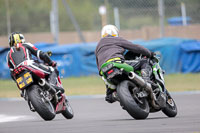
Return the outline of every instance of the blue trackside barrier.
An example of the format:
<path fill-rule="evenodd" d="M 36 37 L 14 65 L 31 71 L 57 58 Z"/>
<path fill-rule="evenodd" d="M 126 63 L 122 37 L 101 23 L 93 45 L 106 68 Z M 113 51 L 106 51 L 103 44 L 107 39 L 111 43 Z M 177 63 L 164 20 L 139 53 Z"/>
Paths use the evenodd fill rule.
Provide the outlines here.
<path fill-rule="evenodd" d="M 176 73 L 193 73 L 200 72 L 200 41 L 191 39 L 175 38 L 162 38 L 148 41 L 138 40 L 131 41 L 131 42 L 143 45 L 145 47 L 155 52 L 159 52 L 162 55 L 160 63 L 161 67 L 165 70 L 167 74 Z M 81 44 L 83 43 L 76 44 L 58 45 L 54 44 L 40 43 L 34 45 L 39 49 L 45 51 L 52 51 L 53 54 L 51 58 L 58 62 L 58 68 L 60 72 L 60 76 L 64 77 L 68 77 L 75 76 L 75 77 L 92 75 L 98 75 L 98 72 L 96 64 L 96 58 L 94 53 L 97 43 L 98 42 L 90 43 Z M 2 79 L 6 79 L 10 78 L 9 70 L 7 66 L 6 60 L 6 56 L 9 48 L 0 48 L 0 77 Z"/>

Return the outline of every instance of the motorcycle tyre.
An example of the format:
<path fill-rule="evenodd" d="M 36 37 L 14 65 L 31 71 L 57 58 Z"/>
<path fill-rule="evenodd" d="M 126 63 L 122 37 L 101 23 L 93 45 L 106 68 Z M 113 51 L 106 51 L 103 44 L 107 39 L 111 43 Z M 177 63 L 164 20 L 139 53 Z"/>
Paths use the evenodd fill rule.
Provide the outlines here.
<path fill-rule="evenodd" d="M 74 115 L 73 109 L 72 109 L 71 105 L 70 105 L 68 100 L 66 98 L 65 101 L 66 106 L 64 111 L 62 111 L 62 115 L 67 119 L 72 119 Z"/>
<path fill-rule="evenodd" d="M 136 85 L 130 81 L 126 80 L 124 81 L 122 81 L 117 87 L 117 93 L 120 100 L 121 107 L 122 106 L 133 118 L 138 119 L 146 119 L 148 117 L 149 113 L 149 105 L 147 99 L 143 99 L 144 107 L 144 109 L 141 108 L 132 96 L 130 92 L 129 87 L 135 87 Z"/>
<path fill-rule="evenodd" d="M 54 119 L 56 114 L 53 106 L 51 102 L 43 102 L 42 98 L 40 94 L 40 87 L 37 85 L 32 85 L 31 88 L 27 89 L 27 93 L 28 97 L 31 102 L 31 103 L 36 111 L 44 120 L 48 121 Z"/>
<path fill-rule="evenodd" d="M 177 114 L 177 107 L 175 103 L 175 102 L 171 96 L 168 91 L 166 91 L 167 97 L 166 103 L 166 107 L 162 109 L 162 112 L 169 117 L 175 117 Z M 172 99 L 174 105 L 172 109 L 172 107 L 167 101 L 168 99 L 168 97 Z"/>

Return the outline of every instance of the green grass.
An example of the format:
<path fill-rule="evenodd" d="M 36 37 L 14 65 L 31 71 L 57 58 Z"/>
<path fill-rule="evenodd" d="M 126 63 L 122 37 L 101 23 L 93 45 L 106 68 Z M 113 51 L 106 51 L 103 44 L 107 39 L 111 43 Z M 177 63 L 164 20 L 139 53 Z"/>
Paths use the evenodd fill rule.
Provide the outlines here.
<path fill-rule="evenodd" d="M 62 83 L 66 91 L 66 94 L 71 95 L 85 95 L 100 94 L 104 94 L 106 89 L 105 88 L 104 82 L 103 81 L 100 76 L 91 76 L 87 77 L 83 77 L 77 78 L 78 77 L 67 78 L 62 80 Z"/>
<path fill-rule="evenodd" d="M 62 82 L 65 89 L 67 95 L 90 95 L 101 94 L 105 94 L 105 87 L 104 83 L 99 76 L 90 76 L 86 77 L 79 77 L 81 78 L 74 77 L 62 79 Z M 177 74 L 167 75 L 165 76 L 165 80 L 166 86 L 169 91 L 183 91 L 200 90 L 200 73 L 196 74 Z M 13 81 L 9 80 L 0 80 L 0 97 L 19 97 L 19 90 Z"/>
<path fill-rule="evenodd" d="M 173 74 L 165 76 L 165 84 L 168 90 L 171 91 L 187 91 L 196 90 L 200 90 L 200 73 L 196 73 L 198 74 Z"/>

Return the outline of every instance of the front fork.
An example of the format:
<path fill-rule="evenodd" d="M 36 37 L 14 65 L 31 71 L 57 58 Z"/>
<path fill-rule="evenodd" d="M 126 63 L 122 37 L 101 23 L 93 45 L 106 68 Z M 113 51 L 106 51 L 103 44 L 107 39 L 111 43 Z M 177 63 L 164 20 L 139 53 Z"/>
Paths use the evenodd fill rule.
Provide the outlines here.
<path fill-rule="evenodd" d="M 164 79 L 164 75 L 163 77 L 164 72 L 161 68 L 158 63 L 155 63 L 152 68 L 153 70 L 153 74 L 157 83 L 157 84 L 159 87 L 160 91 L 165 93 L 166 95 L 166 91 L 165 85 L 164 81 L 165 83 Z"/>
<path fill-rule="evenodd" d="M 166 101 L 167 97 L 166 99 L 167 96 L 166 91 L 167 93 L 164 82 L 164 77 L 163 75 L 164 73 L 158 63 L 155 63 L 153 66 L 153 73 L 158 86 L 159 86 L 159 90 L 155 89 L 154 92 L 154 96 L 156 100 L 157 104 L 159 104 L 160 107 L 163 108 L 166 106 Z"/>

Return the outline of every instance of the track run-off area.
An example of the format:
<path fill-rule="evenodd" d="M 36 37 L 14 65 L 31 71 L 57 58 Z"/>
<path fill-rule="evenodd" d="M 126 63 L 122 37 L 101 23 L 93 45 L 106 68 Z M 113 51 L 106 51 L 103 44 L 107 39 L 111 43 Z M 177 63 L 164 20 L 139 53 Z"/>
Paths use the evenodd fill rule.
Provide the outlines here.
<path fill-rule="evenodd" d="M 172 93 L 172 96 L 174 99 L 178 108 L 178 115 L 173 118 L 169 118 L 162 113 L 161 111 L 159 112 L 149 114 L 148 118 L 144 120 L 136 120 L 131 117 L 126 111 L 121 108 L 118 102 L 110 104 L 104 101 L 104 96 L 74 96 L 68 97 L 75 114 L 73 119 L 69 120 L 66 119 L 60 114 L 57 115 L 54 120 L 50 121 L 45 121 L 36 113 L 30 111 L 27 103 L 22 98 L 18 99 L 6 99 L 0 98 L 0 133 L 54 133 L 58 132 L 67 133 L 128 133 L 200 133 L 200 91 L 196 92 L 192 92 Z"/>

